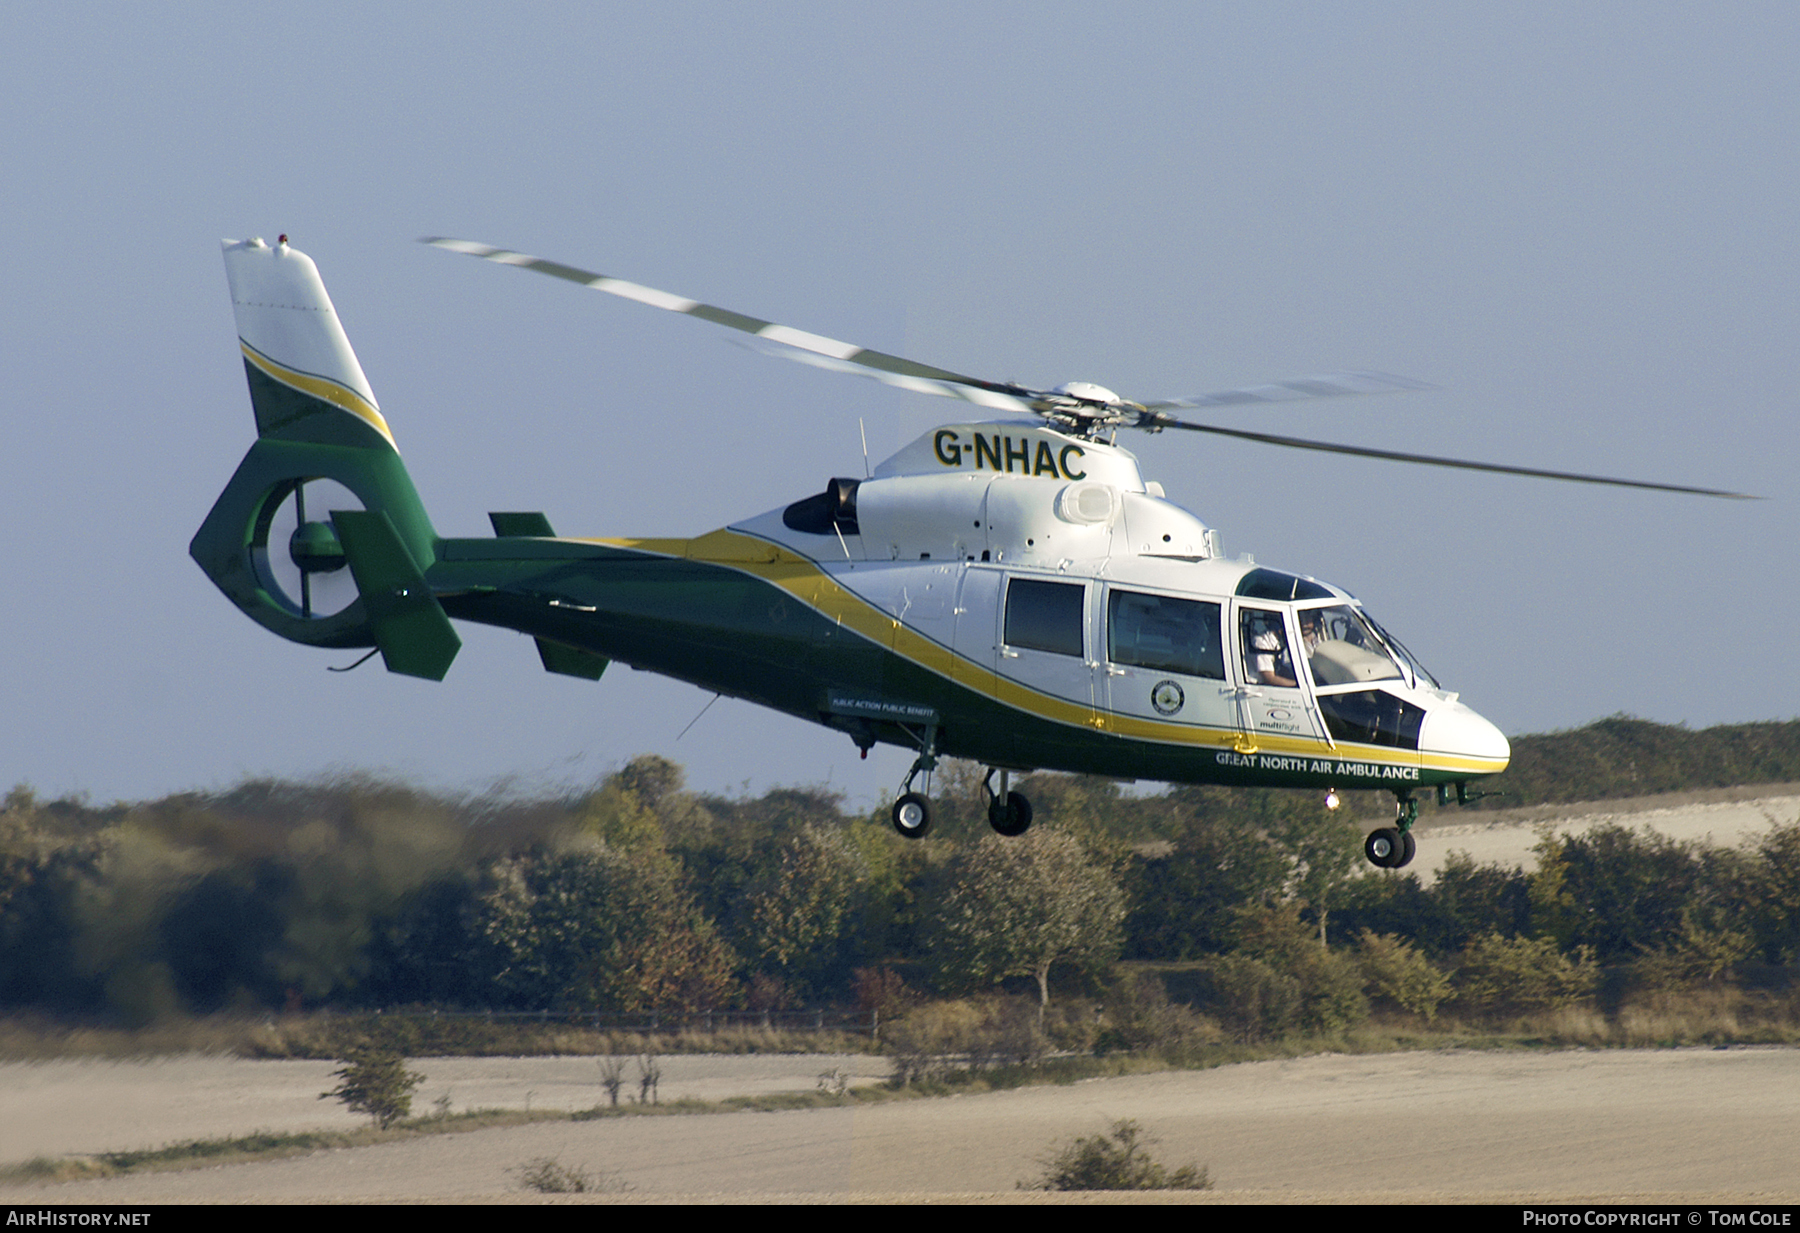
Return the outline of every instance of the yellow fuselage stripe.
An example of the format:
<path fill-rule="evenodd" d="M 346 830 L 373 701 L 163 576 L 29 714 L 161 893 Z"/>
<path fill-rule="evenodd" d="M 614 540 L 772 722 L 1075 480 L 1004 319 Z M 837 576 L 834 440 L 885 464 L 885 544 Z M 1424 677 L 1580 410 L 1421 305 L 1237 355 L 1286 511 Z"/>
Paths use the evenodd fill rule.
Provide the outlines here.
<path fill-rule="evenodd" d="M 330 379 L 297 371 L 279 364 L 241 341 L 240 345 L 246 359 L 272 379 L 337 407 L 361 418 L 380 433 L 392 445 L 397 446 L 387 424 L 377 408 L 352 390 Z"/>
<path fill-rule="evenodd" d="M 811 559 L 764 540 L 723 529 L 692 539 L 648 539 L 606 538 L 582 541 L 717 564 L 747 573 L 779 587 L 832 621 L 955 683 L 1027 713 L 1056 722 L 1160 743 L 1192 745 L 1221 750 L 1238 748 L 1252 734 L 1257 752 L 1324 757 L 1490 775 L 1506 767 L 1494 760 L 1425 753 L 1399 760 L 1385 747 L 1332 745 L 1316 739 L 1200 728 L 1123 715 L 1049 695 L 997 673 L 920 634 L 830 577 Z"/>

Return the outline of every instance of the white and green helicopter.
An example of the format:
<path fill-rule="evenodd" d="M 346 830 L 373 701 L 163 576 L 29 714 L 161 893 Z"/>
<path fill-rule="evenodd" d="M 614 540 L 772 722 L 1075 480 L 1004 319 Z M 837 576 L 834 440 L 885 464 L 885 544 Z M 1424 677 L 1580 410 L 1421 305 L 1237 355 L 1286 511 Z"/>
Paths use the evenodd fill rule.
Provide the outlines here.
<path fill-rule="evenodd" d="M 524 254 L 442 237 L 427 244 L 552 276 L 747 333 L 776 354 L 1014 416 L 939 426 L 859 478 L 831 478 L 819 493 L 690 540 L 561 536 L 540 512 L 491 513 L 493 537 L 445 538 L 432 527 L 313 262 L 282 239 L 224 242 L 224 257 L 259 436 L 189 547 L 204 572 L 247 614 L 282 637 L 313 646 L 378 650 L 390 671 L 441 681 L 460 647 L 451 618 L 511 628 L 534 637 L 546 670 L 597 680 L 612 659 L 841 730 L 865 752 L 881 741 L 917 752 L 891 813 L 899 834 L 918 839 L 931 828 L 930 777 L 939 757 L 957 756 L 986 766 L 990 825 L 1006 836 L 1026 831 L 1033 811 L 1008 776 L 1039 768 L 1127 779 L 1318 789 L 1389 789 L 1397 801 L 1397 823 L 1369 834 L 1365 852 L 1376 866 L 1401 867 L 1413 857 L 1418 792 L 1467 802 L 1470 782 L 1508 766 L 1507 738 L 1441 684 L 1345 590 L 1222 554 L 1217 533 L 1142 477 L 1136 456 L 1115 443 L 1118 429 L 1178 429 L 1395 461 L 1727 497 L 1741 494 L 1384 451 L 1250 432 L 1176 418 L 1173 411 L 1419 388 L 1418 383 L 1376 373 L 1341 373 L 1210 395 L 1139 404 L 1083 381 L 1045 390 L 979 380 Z"/>

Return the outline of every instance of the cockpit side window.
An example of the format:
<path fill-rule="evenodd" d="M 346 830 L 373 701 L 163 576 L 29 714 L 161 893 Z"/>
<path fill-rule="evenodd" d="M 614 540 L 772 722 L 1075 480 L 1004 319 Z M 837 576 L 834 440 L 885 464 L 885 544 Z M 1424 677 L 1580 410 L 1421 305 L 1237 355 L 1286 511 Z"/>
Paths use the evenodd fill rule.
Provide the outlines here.
<path fill-rule="evenodd" d="M 1217 680 L 1225 678 L 1220 604 L 1114 589 L 1108 600 L 1108 656 L 1112 663 Z"/>
<path fill-rule="evenodd" d="M 1085 584 L 1013 578 L 1009 583 L 1006 602 L 1004 640 L 1009 646 L 1079 657 L 1084 653 Z"/>
<path fill-rule="evenodd" d="M 1294 664 L 1289 649 L 1283 612 L 1251 608 L 1240 608 L 1240 634 L 1246 683 L 1294 687 L 1297 683 Z"/>

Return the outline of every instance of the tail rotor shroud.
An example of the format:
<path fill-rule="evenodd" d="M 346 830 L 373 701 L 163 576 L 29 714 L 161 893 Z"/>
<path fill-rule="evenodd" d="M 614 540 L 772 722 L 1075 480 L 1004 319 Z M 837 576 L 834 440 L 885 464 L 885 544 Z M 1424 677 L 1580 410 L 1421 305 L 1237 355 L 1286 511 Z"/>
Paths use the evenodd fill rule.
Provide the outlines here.
<path fill-rule="evenodd" d="M 303 620 L 323 620 L 347 610 L 359 596 L 331 513 L 338 511 L 361 511 L 365 505 L 347 488 L 331 479 L 311 478 L 292 481 L 274 488 L 260 513 L 251 539 L 251 550 L 266 590 Z"/>

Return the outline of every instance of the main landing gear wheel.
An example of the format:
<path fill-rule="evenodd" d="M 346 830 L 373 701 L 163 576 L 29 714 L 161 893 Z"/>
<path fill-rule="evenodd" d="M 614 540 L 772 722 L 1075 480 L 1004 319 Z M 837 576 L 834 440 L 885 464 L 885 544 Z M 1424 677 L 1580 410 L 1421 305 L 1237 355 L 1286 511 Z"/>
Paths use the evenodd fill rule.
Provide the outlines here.
<path fill-rule="evenodd" d="M 929 800 L 925 795 L 908 791 L 897 799 L 892 810 L 892 820 L 897 833 L 909 839 L 919 839 L 929 831 L 931 823 L 931 808 Z"/>
<path fill-rule="evenodd" d="M 1015 837 L 1023 834 L 1029 829 L 1034 814 L 1028 798 L 1017 792 L 1009 792 L 1003 802 L 996 798 L 989 803 L 988 818 L 991 828 L 1002 836 Z"/>
<path fill-rule="evenodd" d="M 1004 837 L 1015 837 L 1027 832 L 1034 818 L 1031 803 L 1023 794 L 1009 790 L 1010 771 L 1002 768 L 992 768 L 983 776 L 982 787 L 988 803 L 988 818 L 991 828 Z M 1000 786 L 998 792 L 993 789 L 992 780 L 996 773 L 1000 775 Z"/>

